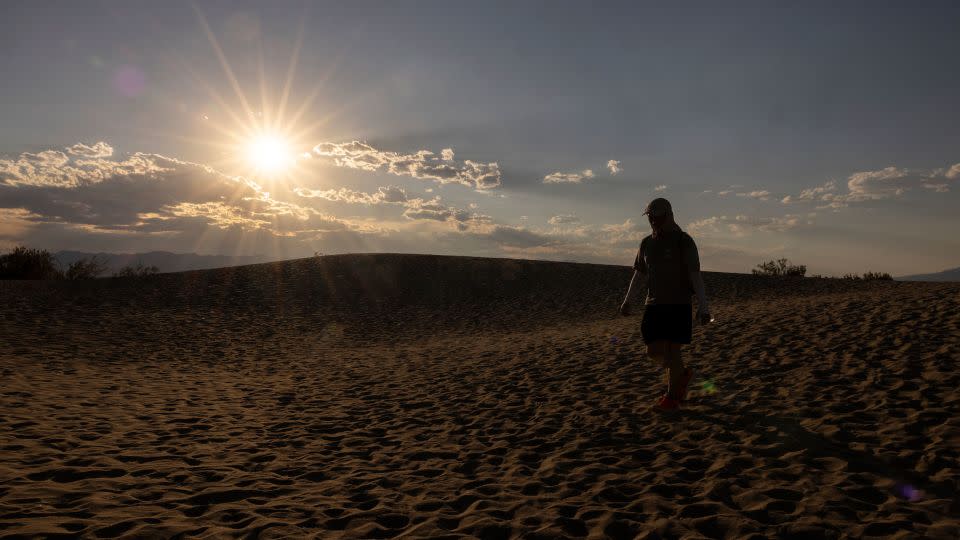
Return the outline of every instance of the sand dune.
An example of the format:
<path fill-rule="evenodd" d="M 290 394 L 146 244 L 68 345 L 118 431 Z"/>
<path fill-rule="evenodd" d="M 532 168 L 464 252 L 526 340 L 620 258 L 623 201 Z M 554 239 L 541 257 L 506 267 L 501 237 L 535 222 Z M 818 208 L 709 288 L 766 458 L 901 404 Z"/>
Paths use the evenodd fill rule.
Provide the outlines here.
<path fill-rule="evenodd" d="M 475 258 L 398 255 L 354 255 L 86 283 L 0 281 L 0 538 L 58 537 L 577 538 L 960 538 L 960 284 L 759 278 L 742 274 L 705 274 L 718 323 L 697 329 L 686 356 L 698 372 L 690 405 L 674 415 L 650 409 L 662 388 L 662 373 L 644 359 L 638 316 L 614 316 L 631 272 L 627 267 Z"/>

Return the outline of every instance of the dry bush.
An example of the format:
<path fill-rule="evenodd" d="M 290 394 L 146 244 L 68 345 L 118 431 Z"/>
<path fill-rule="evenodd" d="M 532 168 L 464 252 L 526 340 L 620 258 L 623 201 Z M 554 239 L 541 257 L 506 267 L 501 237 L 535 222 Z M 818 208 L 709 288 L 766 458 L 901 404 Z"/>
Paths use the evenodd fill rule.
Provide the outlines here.
<path fill-rule="evenodd" d="M 783 276 L 792 276 L 803 277 L 806 273 L 806 265 L 794 265 L 784 258 L 773 261 L 767 261 L 757 265 L 757 268 L 752 270 L 753 275 L 770 276 L 782 277 Z"/>
<path fill-rule="evenodd" d="M 138 262 L 136 266 L 128 265 L 113 273 L 112 277 L 127 277 L 142 278 L 157 274 L 159 270 L 157 266 L 145 266 L 142 262 Z"/>
<path fill-rule="evenodd" d="M 8 253 L 0 256 L 0 279 L 17 279 L 32 280 L 55 279 L 61 278 L 62 274 L 52 254 L 48 250 L 32 249 L 23 246 L 18 246 Z"/>
<path fill-rule="evenodd" d="M 96 256 L 92 257 L 78 260 L 70 264 L 63 275 L 66 279 L 71 280 L 92 279 L 97 277 L 106 271 L 107 267 L 105 262 Z"/>

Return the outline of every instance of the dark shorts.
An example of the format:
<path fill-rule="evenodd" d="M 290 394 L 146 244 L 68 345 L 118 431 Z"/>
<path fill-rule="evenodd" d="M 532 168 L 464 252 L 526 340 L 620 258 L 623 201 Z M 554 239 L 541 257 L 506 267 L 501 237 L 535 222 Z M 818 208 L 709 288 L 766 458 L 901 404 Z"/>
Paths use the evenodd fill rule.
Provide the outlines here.
<path fill-rule="evenodd" d="M 645 345 L 653 342 L 663 340 L 683 344 L 690 344 L 692 337 L 692 304 L 656 304 L 645 306 L 641 327 L 641 331 Z"/>

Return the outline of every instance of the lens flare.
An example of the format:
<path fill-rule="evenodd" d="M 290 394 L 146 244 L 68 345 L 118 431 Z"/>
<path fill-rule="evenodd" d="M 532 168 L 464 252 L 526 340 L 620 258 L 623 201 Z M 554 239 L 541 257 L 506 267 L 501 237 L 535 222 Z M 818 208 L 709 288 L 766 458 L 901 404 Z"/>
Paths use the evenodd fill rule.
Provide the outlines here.
<path fill-rule="evenodd" d="M 923 492 L 911 485 L 907 484 L 898 484 L 896 488 L 897 494 L 902 498 L 914 502 L 920 500 L 923 496 Z"/>

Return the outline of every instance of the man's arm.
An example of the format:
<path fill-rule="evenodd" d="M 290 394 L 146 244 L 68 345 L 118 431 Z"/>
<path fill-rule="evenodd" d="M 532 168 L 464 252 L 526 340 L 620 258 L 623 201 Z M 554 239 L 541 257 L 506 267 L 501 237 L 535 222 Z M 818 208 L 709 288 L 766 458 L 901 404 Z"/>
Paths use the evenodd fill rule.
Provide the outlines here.
<path fill-rule="evenodd" d="M 710 308 L 706 297 L 704 284 L 700 270 L 696 270 L 689 273 L 690 280 L 693 285 L 698 301 L 698 308 L 697 313 L 698 317 L 702 324 L 704 318 L 709 319 Z"/>
<path fill-rule="evenodd" d="M 620 312 L 625 315 L 629 314 L 631 302 L 636 293 L 637 289 L 641 288 L 640 283 L 645 276 L 646 275 L 639 270 L 635 270 L 632 277 L 623 302 L 620 308 Z"/>
<path fill-rule="evenodd" d="M 689 242 L 685 254 L 688 271 L 689 280 L 694 289 L 698 301 L 697 320 L 702 324 L 706 324 L 710 322 L 710 308 L 706 297 L 705 288 L 700 269 L 700 264 L 698 251 L 695 243 L 692 238 L 687 235 Z"/>
<path fill-rule="evenodd" d="M 636 292 L 640 287 L 641 276 L 646 276 L 647 268 L 644 258 L 644 243 L 641 241 L 633 266 L 634 272 L 627 290 L 624 300 L 619 310 L 622 315 L 629 315 L 631 301 Z"/>

